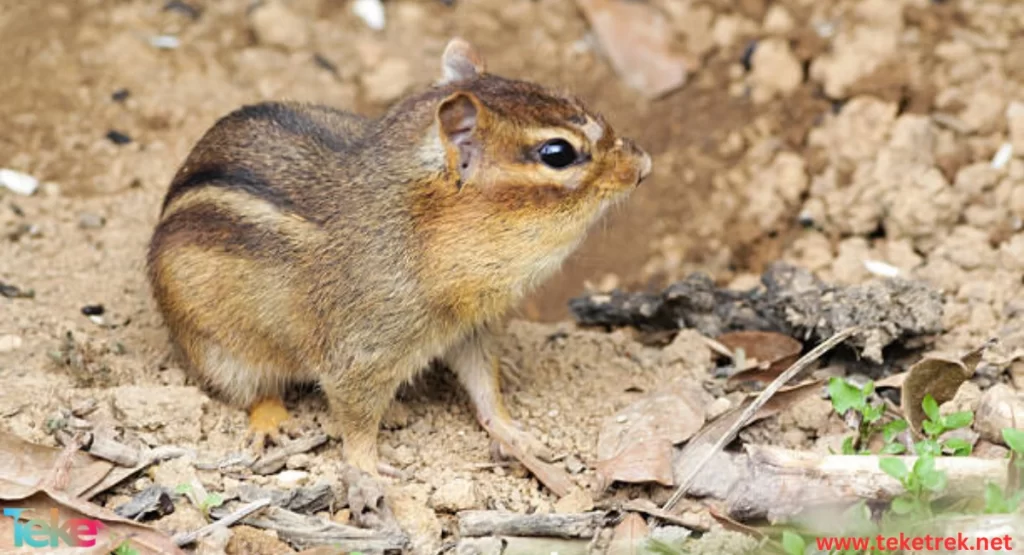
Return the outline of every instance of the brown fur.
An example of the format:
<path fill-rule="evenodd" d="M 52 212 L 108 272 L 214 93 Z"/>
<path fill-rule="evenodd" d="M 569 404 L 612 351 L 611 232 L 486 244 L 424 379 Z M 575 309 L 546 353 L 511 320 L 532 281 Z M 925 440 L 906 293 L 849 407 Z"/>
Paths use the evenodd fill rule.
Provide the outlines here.
<path fill-rule="evenodd" d="M 581 103 L 531 84 L 483 74 L 478 55 L 457 38 L 443 61 L 448 80 L 403 101 L 378 120 L 369 120 L 330 108 L 296 103 L 269 103 L 245 107 L 221 119 L 197 144 L 171 183 L 148 253 L 149 276 L 157 303 L 188 366 L 203 383 L 241 407 L 275 396 L 290 382 L 315 379 L 325 391 L 349 462 L 370 473 L 376 470 L 376 439 L 380 418 L 397 388 L 437 357 L 447 361 L 469 391 L 482 423 L 501 440 L 530 442 L 513 429 L 498 395 L 497 372 L 488 348 L 495 324 L 520 298 L 557 268 L 608 204 L 622 199 L 650 169 L 649 157 L 629 141 L 618 139 L 601 116 L 588 112 Z M 587 162 L 559 171 L 530 158 L 537 136 L 561 136 L 587 155 Z M 592 144 L 581 127 L 590 119 L 604 134 Z"/>

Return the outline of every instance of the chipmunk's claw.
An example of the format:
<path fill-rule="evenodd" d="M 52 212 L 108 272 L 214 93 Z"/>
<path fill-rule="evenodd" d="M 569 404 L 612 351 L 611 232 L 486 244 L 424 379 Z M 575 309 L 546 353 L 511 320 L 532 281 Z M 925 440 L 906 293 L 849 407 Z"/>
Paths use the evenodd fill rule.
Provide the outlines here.
<path fill-rule="evenodd" d="M 387 480 L 379 475 L 365 472 L 351 465 L 346 465 L 344 476 L 347 487 L 347 497 L 353 520 L 357 524 L 361 526 L 382 529 L 398 528 L 397 521 L 386 501 Z M 396 470 L 386 465 L 377 465 L 388 469 Z"/>
<path fill-rule="evenodd" d="M 492 452 L 498 459 L 514 459 L 515 455 L 504 448 L 503 443 L 512 444 L 521 452 L 528 453 L 544 461 L 549 462 L 553 461 L 555 457 L 551 449 L 532 435 L 519 421 L 510 420 L 505 423 L 494 427 L 493 432 Z"/>

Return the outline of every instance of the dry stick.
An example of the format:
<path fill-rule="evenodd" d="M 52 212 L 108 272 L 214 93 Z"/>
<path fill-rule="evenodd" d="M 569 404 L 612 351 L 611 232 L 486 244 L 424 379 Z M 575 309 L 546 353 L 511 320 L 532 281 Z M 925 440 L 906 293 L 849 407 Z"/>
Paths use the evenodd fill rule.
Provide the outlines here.
<path fill-rule="evenodd" d="M 689 472 L 681 482 L 677 489 L 661 509 L 668 511 L 683 497 L 694 480 L 706 464 L 733 439 L 736 435 L 768 400 L 791 379 L 820 358 L 827 352 L 846 339 L 860 330 L 860 327 L 852 327 L 837 333 L 816 347 L 798 360 L 767 387 L 747 408 L 733 425 Z"/>
<path fill-rule="evenodd" d="M 220 528 L 226 528 L 236 523 L 251 514 L 271 504 L 271 498 L 264 498 L 248 504 L 242 507 L 237 511 L 215 522 L 191 532 L 176 535 L 172 540 L 180 547 L 193 543 Z"/>

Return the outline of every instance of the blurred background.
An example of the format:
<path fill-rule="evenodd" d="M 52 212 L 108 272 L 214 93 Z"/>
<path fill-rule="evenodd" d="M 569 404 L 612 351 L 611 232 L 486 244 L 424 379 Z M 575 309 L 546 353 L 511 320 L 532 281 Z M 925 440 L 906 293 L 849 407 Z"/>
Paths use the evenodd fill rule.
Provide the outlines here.
<path fill-rule="evenodd" d="M 141 290 L 140 256 L 166 186 L 190 147 L 215 119 L 243 103 L 269 99 L 309 100 L 373 115 L 437 77 L 440 52 L 451 35 L 462 35 L 479 47 L 493 72 L 569 89 L 606 114 L 621 134 L 634 136 L 655 158 L 653 178 L 602 225 L 564 271 L 520 309 L 525 317 L 551 320 L 567 317 L 565 299 L 586 289 L 655 288 L 700 269 L 722 283 L 749 285 L 766 263 L 784 257 L 840 282 L 857 283 L 877 271 L 913 274 L 952 292 L 983 281 L 958 299 L 954 317 L 992 326 L 1017 307 L 1023 259 L 1024 107 L 1019 103 L 1024 64 L 1024 4 L 1010 0 L 469 0 L 220 0 L 6 0 L 0 4 L 0 123 L 0 165 L 38 179 L 37 201 L 7 195 L 0 219 L 21 274 L 53 275 L 73 297 L 75 285 L 62 278 L 99 264 L 110 281 L 91 271 L 88 279 L 109 293 Z M 33 234 L 55 240 L 33 243 Z"/>

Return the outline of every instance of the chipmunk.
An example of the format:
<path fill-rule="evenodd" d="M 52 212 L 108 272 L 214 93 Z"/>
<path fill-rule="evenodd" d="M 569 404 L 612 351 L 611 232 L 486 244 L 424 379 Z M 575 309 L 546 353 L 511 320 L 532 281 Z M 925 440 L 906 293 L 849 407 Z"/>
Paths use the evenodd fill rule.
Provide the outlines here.
<path fill-rule="evenodd" d="M 271 435 L 290 418 L 280 399 L 283 387 L 296 382 L 316 382 L 326 396 L 330 412 L 330 436 L 342 439 L 343 461 L 372 476 L 394 469 L 378 463 L 377 442 L 382 417 L 400 386 L 438 359 L 453 371 L 469 395 L 479 422 L 495 440 L 544 456 L 546 448 L 511 418 L 501 398 L 498 364 L 491 348 L 506 312 L 559 267 L 608 207 L 624 199 L 651 171 L 651 157 L 629 139 L 618 137 L 606 121 L 578 101 L 531 83 L 488 74 L 480 55 L 465 40 L 454 38 L 443 51 L 441 80 L 397 103 L 376 120 L 319 105 L 273 102 L 245 106 L 220 119 L 197 143 L 170 184 L 148 251 L 148 278 L 174 344 L 195 377 L 220 398 L 249 411 L 252 432 Z"/>

